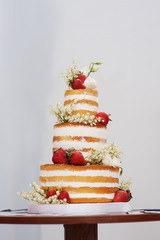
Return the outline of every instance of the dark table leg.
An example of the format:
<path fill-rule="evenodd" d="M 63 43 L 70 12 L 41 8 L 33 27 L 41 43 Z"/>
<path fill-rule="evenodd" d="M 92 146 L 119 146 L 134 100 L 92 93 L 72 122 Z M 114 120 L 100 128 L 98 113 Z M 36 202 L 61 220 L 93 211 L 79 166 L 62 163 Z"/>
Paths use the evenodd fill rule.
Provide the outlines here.
<path fill-rule="evenodd" d="M 65 234 L 65 238 L 63 239 L 68 240 L 98 240 L 98 235 L 97 224 L 80 224 L 70 225 L 66 224 L 65 226 L 64 224 Z"/>

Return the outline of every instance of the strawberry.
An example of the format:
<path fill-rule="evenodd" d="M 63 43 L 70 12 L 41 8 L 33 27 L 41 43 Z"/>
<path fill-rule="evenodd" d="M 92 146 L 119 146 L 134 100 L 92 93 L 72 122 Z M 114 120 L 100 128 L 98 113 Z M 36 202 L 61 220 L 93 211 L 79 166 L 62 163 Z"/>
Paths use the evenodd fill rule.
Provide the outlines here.
<path fill-rule="evenodd" d="M 128 197 L 128 195 L 127 191 L 122 190 L 118 190 L 115 194 L 113 201 L 114 202 L 127 202 L 131 199 Z"/>
<path fill-rule="evenodd" d="M 61 200 L 62 200 L 66 198 L 68 204 L 69 202 L 70 204 L 70 198 L 68 192 L 64 191 L 63 191 L 59 194 L 58 199 Z"/>
<path fill-rule="evenodd" d="M 109 120 L 109 115 L 107 115 L 107 114 L 103 112 L 100 112 L 96 114 L 95 117 L 100 117 L 101 119 L 101 120 L 97 122 L 106 126 L 108 123 L 110 119 Z"/>
<path fill-rule="evenodd" d="M 51 189 L 47 191 L 46 196 L 48 198 L 56 194 L 56 191 L 52 189 Z"/>
<path fill-rule="evenodd" d="M 71 158 L 70 159 L 70 164 L 73 165 L 86 165 L 86 162 L 81 152 L 78 151 L 74 151 L 72 154 Z"/>
<path fill-rule="evenodd" d="M 80 79 L 75 79 L 72 83 L 72 88 L 75 89 L 84 89 L 87 87 L 85 87 Z"/>
<path fill-rule="evenodd" d="M 79 74 L 76 79 L 80 79 L 83 84 L 86 79 L 86 76 L 82 74 Z"/>
<path fill-rule="evenodd" d="M 57 150 L 54 154 L 52 158 L 53 163 L 58 164 L 67 164 L 68 163 L 68 159 L 66 151 L 62 149 L 58 149 L 60 150 Z"/>

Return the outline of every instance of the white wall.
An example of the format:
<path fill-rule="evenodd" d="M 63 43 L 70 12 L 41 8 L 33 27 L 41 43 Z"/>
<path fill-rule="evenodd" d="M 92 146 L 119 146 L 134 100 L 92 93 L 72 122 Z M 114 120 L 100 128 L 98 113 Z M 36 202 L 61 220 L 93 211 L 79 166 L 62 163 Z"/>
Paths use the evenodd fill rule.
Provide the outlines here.
<path fill-rule="evenodd" d="M 159 12 L 160 2 L 149 0 L 120 1 L 92 0 L 85 1 L 39 0 L 30 1 L 20 0 L 5 0 L 0 2 L 0 69 L 1 73 L 0 82 L 0 107 L 1 111 L 0 138 L 0 155 L 1 159 L 0 178 L 1 197 L 0 208 L 23 208 L 27 206 L 25 200 L 19 200 L 15 193 L 24 189 L 29 190 L 28 184 L 34 180 L 38 181 L 40 163 L 51 163 L 52 151 L 52 127 L 54 120 L 50 115 L 47 107 L 48 103 L 55 105 L 58 102 L 63 102 L 63 97 L 65 86 L 63 79 L 58 79 L 58 74 L 64 71 L 66 67 L 72 64 L 72 57 L 76 58 L 80 66 L 86 66 L 92 61 L 102 61 L 103 65 L 100 71 L 94 74 L 98 82 L 100 110 L 112 114 L 112 121 L 108 127 L 108 142 L 112 141 L 123 147 L 124 178 L 132 177 L 133 181 L 132 191 L 134 196 L 132 203 L 132 208 L 160 208 L 160 195 L 159 186 L 160 182 L 159 173 L 159 146 L 160 132 L 159 128 L 160 112 L 159 104 L 160 100 L 159 92 L 160 88 L 160 70 L 159 66 L 160 58 L 160 32 L 159 27 L 160 17 Z M 152 239 L 159 240 L 160 232 L 157 222 L 153 223 L 115 224 L 99 225 L 99 239 L 103 240 L 107 234 L 114 240 L 118 238 L 124 240 L 131 239 Z M 63 239 L 63 226 L 10 226 L 0 226 L 0 235 L 5 239 L 39 239 L 44 240 L 54 236 L 55 240 Z"/>

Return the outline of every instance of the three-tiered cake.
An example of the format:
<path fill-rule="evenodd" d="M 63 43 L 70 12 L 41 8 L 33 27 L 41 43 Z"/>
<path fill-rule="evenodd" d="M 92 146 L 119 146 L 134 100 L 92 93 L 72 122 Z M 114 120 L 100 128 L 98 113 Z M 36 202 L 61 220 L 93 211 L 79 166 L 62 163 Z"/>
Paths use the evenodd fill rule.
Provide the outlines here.
<path fill-rule="evenodd" d="M 64 75 L 69 89 L 65 91 L 64 102 L 63 106 L 58 103 L 57 108 L 50 106 L 51 113 L 56 114 L 58 121 L 58 123 L 54 125 L 53 148 L 53 164 L 40 165 L 40 173 L 39 182 L 42 189 L 46 189 L 46 191 L 53 189 L 65 189 L 69 194 L 71 203 L 85 203 L 112 202 L 119 185 L 119 169 L 122 163 L 119 161 L 120 149 L 115 147 L 114 144 L 107 146 L 107 125 L 109 121 L 109 115 L 102 112 L 98 113 L 98 92 L 96 89 L 97 85 L 95 80 L 89 76 L 91 72 L 97 71 L 101 63 L 92 63 L 85 71 L 79 70 L 78 66 L 74 62 L 74 66 L 66 70 Z"/>

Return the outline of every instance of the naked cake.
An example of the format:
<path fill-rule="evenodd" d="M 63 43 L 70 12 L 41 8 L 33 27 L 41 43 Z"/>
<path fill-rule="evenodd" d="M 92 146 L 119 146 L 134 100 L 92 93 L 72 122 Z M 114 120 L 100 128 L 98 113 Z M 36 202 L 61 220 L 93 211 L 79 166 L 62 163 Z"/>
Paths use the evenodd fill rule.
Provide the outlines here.
<path fill-rule="evenodd" d="M 42 213 L 51 212 L 55 213 L 55 208 L 46 208 L 46 204 L 64 204 L 71 203 L 72 206 L 76 204 L 80 205 L 87 204 L 95 204 L 100 203 L 104 204 L 112 202 L 128 202 L 131 198 L 131 194 L 129 188 L 131 181 L 124 181 L 119 185 L 119 177 L 122 171 L 120 156 L 122 151 L 120 147 L 116 147 L 113 142 L 109 144 L 107 142 L 107 128 L 110 120 L 110 115 L 99 111 L 97 84 L 96 80 L 90 77 L 90 74 L 97 71 L 102 63 L 94 62 L 90 64 L 88 68 L 80 69 L 76 62 L 62 74 L 67 84 L 67 89 L 64 94 L 64 104 L 58 103 L 56 107 L 49 105 L 50 112 L 57 117 L 57 121 L 53 127 L 53 149 L 52 162 L 40 166 L 39 186 L 34 181 L 30 186 L 35 190 L 29 193 L 23 192 L 19 196 L 33 202 L 29 208 L 29 213 Z M 100 208 L 102 212 L 103 207 Z"/>
<path fill-rule="evenodd" d="M 40 165 L 40 173 L 39 182 L 42 189 L 57 189 L 64 188 L 69 194 L 71 203 L 85 203 L 112 202 L 116 191 L 118 190 L 119 182 L 119 168 L 121 164 L 118 157 L 113 156 L 113 159 L 107 152 L 107 145 L 106 147 L 107 139 L 107 125 L 109 121 L 109 116 L 104 113 L 98 113 L 98 92 L 96 89 L 97 85 L 95 80 L 89 77 L 89 73 L 99 70 L 100 63 L 93 63 L 88 70 L 88 73 L 85 75 L 77 69 L 78 67 L 74 65 L 73 69 L 68 69 L 66 76 L 70 75 L 69 72 L 74 72 L 75 76 L 71 78 L 67 76 L 68 89 L 65 91 L 64 98 L 64 104 L 61 109 L 57 109 L 50 107 L 53 114 L 58 115 L 59 122 L 54 125 L 53 148 L 53 164 Z M 64 162 L 58 161 L 56 156 L 61 151 L 64 158 Z M 69 112 L 69 116 L 64 116 L 65 110 L 67 107 L 73 109 Z M 74 157 L 76 158 L 72 162 L 72 155 L 78 152 L 80 154 Z M 79 161 L 80 155 L 83 161 Z M 67 152 L 70 151 L 70 157 Z M 78 84 L 74 84 L 77 80 Z M 108 154 L 109 159 L 106 158 Z M 96 157 L 93 155 L 97 154 Z"/>

